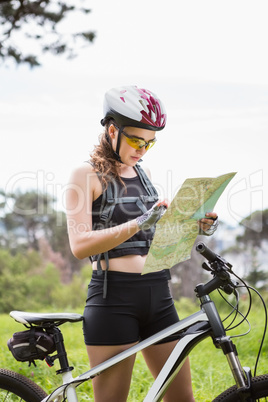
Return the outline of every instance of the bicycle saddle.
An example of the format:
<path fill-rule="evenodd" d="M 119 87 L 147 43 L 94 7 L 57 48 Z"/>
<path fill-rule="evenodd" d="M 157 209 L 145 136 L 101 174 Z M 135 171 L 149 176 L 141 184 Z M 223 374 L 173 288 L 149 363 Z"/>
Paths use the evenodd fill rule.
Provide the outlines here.
<path fill-rule="evenodd" d="M 37 313 L 18 311 L 11 311 L 10 316 L 16 321 L 25 325 L 29 324 L 30 325 L 34 325 L 53 324 L 58 326 L 66 322 L 77 322 L 83 320 L 83 316 L 79 314 L 73 313 Z"/>

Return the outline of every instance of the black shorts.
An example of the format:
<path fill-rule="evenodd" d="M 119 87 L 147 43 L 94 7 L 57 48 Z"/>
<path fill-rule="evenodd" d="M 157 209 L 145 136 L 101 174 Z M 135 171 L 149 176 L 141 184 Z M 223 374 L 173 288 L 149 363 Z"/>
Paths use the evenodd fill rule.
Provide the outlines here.
<path fill-rule="evenodd" d="M 144 275 L 132 273 L 108 271 L 108 288 L 106 300 L 103 297 L 103 287 L 104 275 L 99 275 L 94 270 L 88 289 L 88 294 L 84 314 L 84 322 L 83 326 L 85 343 L 87 345 L 117 345 L 133 343 L 145 339 L 163 329 L 179 321 L 178 315 L 169 289 L 167 272 L 163 271 Z"/>

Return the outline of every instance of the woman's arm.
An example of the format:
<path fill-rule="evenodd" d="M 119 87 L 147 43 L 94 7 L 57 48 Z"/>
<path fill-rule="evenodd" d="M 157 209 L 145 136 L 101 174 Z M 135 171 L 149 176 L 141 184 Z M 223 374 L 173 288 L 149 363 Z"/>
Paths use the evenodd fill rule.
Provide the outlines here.
<path fill-rule="evenodd" d="M 71 177 L 66 196 L 67 221 L 70 246 L 74 256 L 80 259 L 107 251 L 126 241 L 140 230 L 136 218 L 118 226 L 100 230 L 92 230 L 92 206 L 94 195 L 100 186 L 99 180 L 91 165 L 84 165 L 73 172 Z"/>

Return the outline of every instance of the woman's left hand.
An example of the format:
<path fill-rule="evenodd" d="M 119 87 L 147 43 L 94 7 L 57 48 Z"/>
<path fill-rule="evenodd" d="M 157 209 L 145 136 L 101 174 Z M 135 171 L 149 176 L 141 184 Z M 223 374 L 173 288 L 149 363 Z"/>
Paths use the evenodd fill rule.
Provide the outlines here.
<path fill-rule="evenodd" d="M 201 234 L 205 234 L 209 235 L 214 233 L 217 228 L 218 224 L 218 217 L 217 213 L 213 212 L 209 212 L 205 214 L 205 218 L 203 218 L 200 220 L 198 222 L 200 229 Z"/>

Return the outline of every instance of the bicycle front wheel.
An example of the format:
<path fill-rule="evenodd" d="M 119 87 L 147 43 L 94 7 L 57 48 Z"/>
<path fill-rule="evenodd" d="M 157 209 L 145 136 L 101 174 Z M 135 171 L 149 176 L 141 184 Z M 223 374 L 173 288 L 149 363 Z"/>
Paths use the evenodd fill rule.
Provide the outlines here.
<path fill-rule="evenodd" d="M 13 402 L 39 402 L 43 400 L 47 395 L 41 388 L 29 379 L 18 373 L 8 370 L 4 369 L 0 369 L 0 401 Z"/>
<path fill-rule="evenodd" d="M 250 401 L 259 402 L 261 402 L 268 401 L 268 375 L 260 375 L 262 376 L 253 377 L 252 380 L 252 386 L 251 397 Z M 239 401 L 238 397 L 237 388 L 238 387 L 234 386 L 225 391 L 214 399 L 213 402 L 237 402 Z"/>

